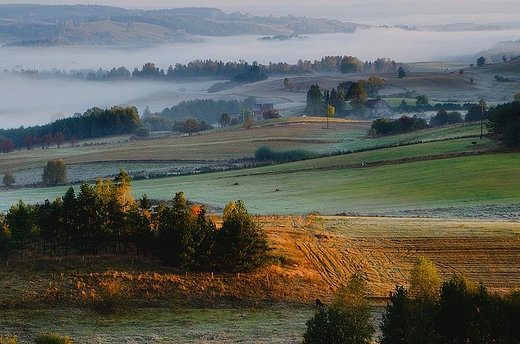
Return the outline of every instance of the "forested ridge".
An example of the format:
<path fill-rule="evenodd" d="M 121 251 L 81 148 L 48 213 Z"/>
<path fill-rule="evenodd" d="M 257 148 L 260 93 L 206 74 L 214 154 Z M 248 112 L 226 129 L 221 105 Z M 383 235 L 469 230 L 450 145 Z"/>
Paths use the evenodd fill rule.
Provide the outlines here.
<path fill-rule="evenodd" d="M 8 4 L 0 6 L 0 19 L 4 19 L 5 23 L 0 26 L 0 32 L 10 38 L 7 43 L 18 45 L 55 45 L 59 44 L 128 43 L 118 41 L 111 32 L 106 30 L 103 34 L 93 31 L 84 24 L 100 23 L 104 21 L 109 21 L 126 25 L 130 31 L 136 23 L 144 24 L 169 30 L 167 34 L 159 41 L 171 41 L 187 39 L 187 35 L 216 36 L 226 36 L 247 34 L 266 35 L 274 35 L 283 32 L 287 34 L 305 34 L 339 32 L 353 32 L 356 28 L 364 25 L 322 19 L 298 18 L 293 16 L 289 16 L 277 18 L 254 16 L 237 12 L 229 14 L 215 8 L 182 8 L 155 10 L 143 10 L 95 5 L 63 5 Z M 135 41 L 141 39 L 137 35 Z"/>
<path fill-rule="evenodd" d="M 96 107 L 88 110 L 82 115 L 60 119 L 48 124 L 29 127 L 22 127 L 14 129 L 0 129 L 0 147 L 2 152 L 6 153 L 15 148 L 20 148 L 24 147 L 30 150 L 38 146 L 42 148 L 48 148 L 52 145 L 57 144 L 58 146 L 66 140 L 70 141 L 74 144 L 77 140 L 115 135 L 129 134 L 134 132 L 140 124 L 140 120 L 137 110 L 133 107 L 120 107 L 116 106 L 109 109 L 101 109 Z"/>

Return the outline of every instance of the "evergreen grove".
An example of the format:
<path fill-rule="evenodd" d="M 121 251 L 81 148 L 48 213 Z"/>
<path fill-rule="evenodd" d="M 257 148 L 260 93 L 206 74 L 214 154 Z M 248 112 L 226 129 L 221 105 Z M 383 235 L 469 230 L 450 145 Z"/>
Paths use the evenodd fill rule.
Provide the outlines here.
<path fill-rule="evenodd" d="M 219 271 L 250 271 L 271 263 L 272 259 L 266 233 L 248 212 L 242 201 L 230 202 L 225 208 L 221 227 L 208 216 L 205 206 L 188 205 L 183 192 L 178 192 L 169 204 L 162 204 L 152 207 L 150 200 L 144 195 L 138 201 L 132 198 L 131 179 L 127 172 L 121 169 L 114 181 L 99 179 L 94 186 L 83 182 L 78 195 L 71 186 L 64 196 L 55 200 L 32 205 L 20 201 L 9 209 L 0 225 L 0 253 L 3 257 L 18 251 L 22 258 L 28 250 L 45 255 L 91 254 L 132 252 L 138 255 L 155 255 L 166 265 L 188 269 Z"/>

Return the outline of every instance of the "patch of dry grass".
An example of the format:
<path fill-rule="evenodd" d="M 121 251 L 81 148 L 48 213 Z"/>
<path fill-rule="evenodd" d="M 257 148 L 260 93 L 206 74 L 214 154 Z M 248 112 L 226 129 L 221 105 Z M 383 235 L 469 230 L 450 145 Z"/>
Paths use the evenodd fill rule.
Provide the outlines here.
<path fill-rule="evenodd" d="M 17 335 L 24 340 L 42 332 L 49 331 L 69 336 L 76 343 L 117 343 L 124 339 L 133 343 L 152 343 L 156 342 L 197 343 L 219 342 L 234 343 L 298 343 L 305 328 L 305 321 L 312 315 L 314 299 L 318 297 L 326 302 L 330 301 L 337 287 L 355 271 L 360 271 L 367 280 L 370 296 L 376 301 L 387 297 L 397 284 L 405 284 L 415 260 L 422 255 L 436 264 L 443 280 L 448 280 L 454 273 L 466 275 L 470 281 L 481 282 L 492 291 L 504 292 L 520 286 L 520 224 L 514 221 L 487 221 L 471 219 L 438 219 L 307 215 L 303 216 L 257 216 L 256 220 L 262 223 L 281 263 L 250 274 L 228 274 L 205 272 L 189 272 L 161 267 L 155 260 L 129 256 L 100 256 L 39 258 L 32 255 L 21 261 L 14 257 L 0 270 L 1 305 L 5 316 L 0 321 L 0 335 Z"/>

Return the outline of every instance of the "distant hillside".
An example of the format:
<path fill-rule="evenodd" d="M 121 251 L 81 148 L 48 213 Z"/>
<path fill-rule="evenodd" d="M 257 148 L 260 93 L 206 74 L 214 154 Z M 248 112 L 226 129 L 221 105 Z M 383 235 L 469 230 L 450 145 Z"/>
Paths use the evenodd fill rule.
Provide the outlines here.
<path fill-rule="evenodd" d="M 238 13 L 227 14 L 216 8 L 183 8 L 164 10 L 133 10 L 115 7 L 92 5 L 49 5 L 9 4 L 0 6 L 0 40 L 7 44 L 26 45 L 83 44 L 119 44 L 141 42 L 157 42 L 187 40 L 193 35 L 212 36 L 226 36 L 244 34 L 269 35 L 293 35 L 341 32 L 352 32 L 361 25 L 325 19 L 298 18 L 293 16 L 275 18 L 271 17 L 263 17 Z"/>
<path fill-rule="evenodd" d="M 481 56 L 485 57 L 487 63 L 491 63 L 502 62 L 504 58 L 508 61 L 518 59 L 520 58 L 520 39 L 515 41 L 504 41 L 496 43 L 492 48 L 482 51 L 481 51 L 474 55 L 474 61 Z"/>

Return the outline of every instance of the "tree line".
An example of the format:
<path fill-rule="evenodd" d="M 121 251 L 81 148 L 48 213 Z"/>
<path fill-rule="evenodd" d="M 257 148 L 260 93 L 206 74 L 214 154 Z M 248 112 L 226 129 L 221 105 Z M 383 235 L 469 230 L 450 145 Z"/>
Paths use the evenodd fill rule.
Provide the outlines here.
<path fill-rule="evenodd" d="M 109 109 L 102 109 L 95 107 L 86 111 L 83 115 L 76 115 L 72 117 L 60 119 L 48 124 L 29 127 L 23 127 L 8 129 L 0 129 L 0 147 L 4 147 L 6 141 L 11 149 L 24 147 L 30 150 L 38 146 L 43 149 L 57 143 L 58 147 L 66 140 L 74 142 L 80 139 L 87 139 L 115 135 L 119 135 L 132 133 L 141 125 L 137 109 L 134 107 L 122 107 L 116 106 Z"/>
<path fill-rule="evenodd" d="M 223 113 L 238 114 L 244 109 L 251 109 L 253 105 L 256 101 L 255 97 L 246 97 L 242 102 L 235 99 L 228 100 L 198 99 L 186 101 L 183 101 L 176 105 L 169 108 L 166 108 L 160 112 L 152 114 L 145 111 L 143 120 L 146 124 L 148 121 L 147 117 L 153 115 L 163 117 L 174 121 L 178 121 L 196 117 L 199 120 L 204 120 L 209 123 L 216 123 Z"/>
<path fill-rule="evenodd" d="M 21 200 L 11 207 L 0 224 L 0 254 L 5 257 L 18 251 L 22 259 L 28 249 L 46 255 L 92 254 L 133 252 L 138 255 L 156 255 L 164 265 L 197 270 L 249 271 L 270 263 L 272 259 L 266 233 L 248 212 L 242 201 L 230 202 L 223 211 L 222 225 L 218 226 L 207 213 L 206 207 L 195 204 L 189 205 L 182 192 L 177 193 L 171 202 L 153 206 L 145 194 L 138 201 L 132 198 L 131 179 L 127 172 L 122 169 L 114 180 L 100 179 L 93 186 L 84 181 L 77 195 L 73 187 L 69 188 L 63 197 L 37 204 L 26 204 Z"/>
<path fill-rule="evenodd" d="M 434 263 L 423 257 L 419 257 L 412 268 L 408 281 L 409 288 L 398 284 L 392 293 L 381 320 L 379 343 L 384 344 L 421 344 L 518 343 L 520 339 L 520 328 L 517 323 L 520 316 L 520 291 L 516 290 L 504 294 L 492 293 L 481 283 L 477 284 L 469 281 L 462 275 L 454 275 L 450 280 L 442 282 Z M 375 331 L 375 323 L 371 313 L 373 309 L 367 300 L 367 286 L 362 274 L 358 272 L 351 275 L 346 284 L 339 288 L 332 303 L 327 306 L 321 306 L 307 322 L 307 327 L 304 337 L 304 344 L 340 344 L 345 343 L 364 344 L 372 342 Z"/>
<path fill-rule="evenodd" d="M 257 66 L 259 75 L 295 75 L 321 73 L 352 73 L 373 72 L 380 73 L 395 72 L 403 65 L 388 58 L 379 58 L 374 61 L 361 62 L 358 58 L 351 56 L 326 56 L 316 61 L 300 60 L 295 64 L 289 64 L 284 62 L 260 64 L 255 61 L 251 63 L 244 60 L 226 62 L 208 59 L 204 60 L 195 60 L 185 64 L 178 63 L 170 65 L 165 69 L 157 66 L 151 62 L 146 62 L 140 69 L 135 66 L 132 72 L 123 66 L 115 67 L 109 70 L 100 69 L 72 69 L 68 71 L 57 69 L 49 71 L 41 71 L 29 69 L 3 71 L 7 73 L 34 78 L 43 78 L 47 77 L 66 78 L 89 80 L 136 80 L 149 79 L 167 81 L 180 80 L 197 77 L 212 78 L 216 79 L 249 78 L 251 68 Z"/>
<path fill-rule="evenodd" d="M 397 119 L 379 118 L 373 121 L 369 133 L 373 135 L 390 135 L 404 133 L 429 127 L 441 126 L 465 122 L 471 122 L 482 121 L 486 126 L 490 135 L 502 141 L 505 146 L 510 147 L 520 147 L 520 91 L 515 97 L 515 101 L 488 108 L 483 100 L 478 104 L 464 104 L 464 107 L 469 107 L 466 114 L 463 118 L 460 112 L 456 111 L 447 112 L 443 107 L 433 116 L 431 117 L 429 122 L 416 116 L 410 117 L 404 115 Z M 427 96 L 417 96 L 417 107 L 424 107 L 424 101 L 427 105 Z"/>

